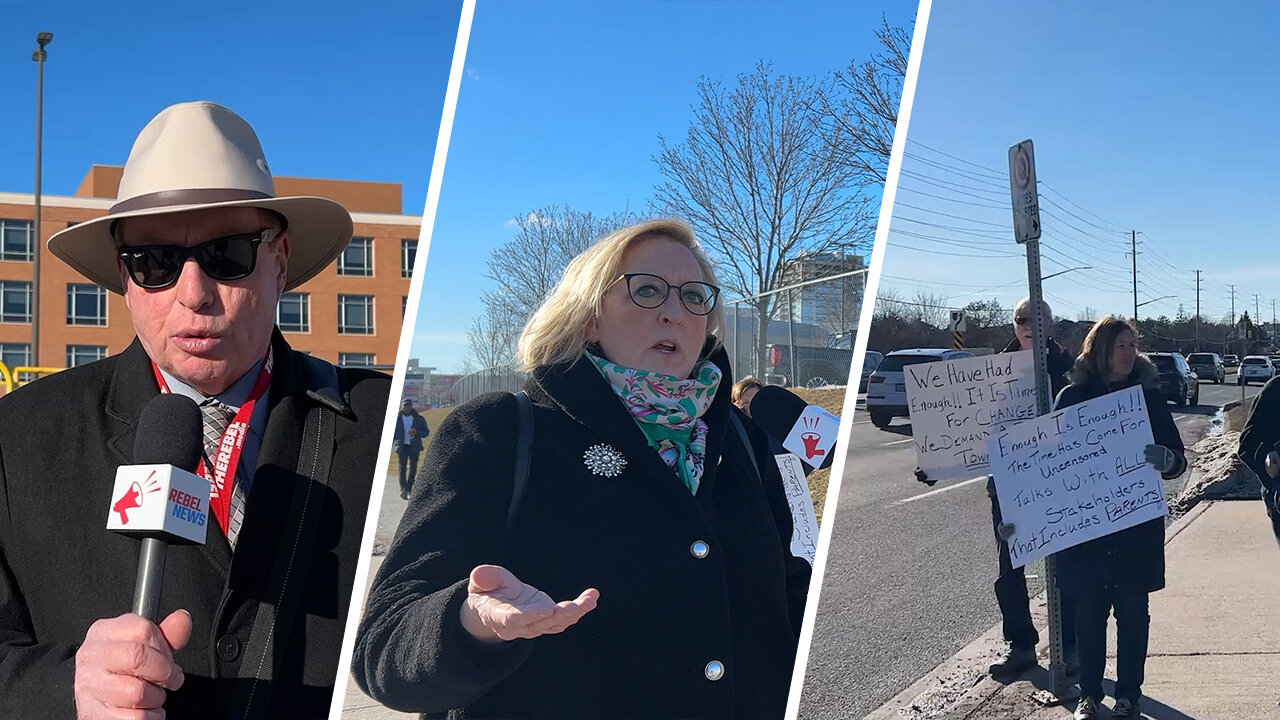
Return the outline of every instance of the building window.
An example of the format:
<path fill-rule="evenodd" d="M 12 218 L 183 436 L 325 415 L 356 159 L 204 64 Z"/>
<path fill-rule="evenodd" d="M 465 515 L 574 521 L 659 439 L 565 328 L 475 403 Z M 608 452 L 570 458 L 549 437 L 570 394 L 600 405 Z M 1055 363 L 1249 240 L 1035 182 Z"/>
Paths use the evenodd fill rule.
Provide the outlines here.
<path fill-rule="evenodd" d="M 374 333 L 373 322 L 373 297 L 362 295 L 338 295 L 339 334 L 355 334 L 370 335 Z"/>
<path fill-rule="evenodd" d="M 373 276 L 372 239 L 357 237 L 352 239 L 348 246 L 339 257 L 337 273 L 344 276 Z"/>
<path fill-rule="evenodd" d="M 22 220 L 0 219 L 0 261 L 34 262 L 32 233 L 34 221 Z"/>
<path fill-rule="evenodd" d="M 339 353 L 338 365 L 343 366 L 370 366 L 374 365 L 375 355 L 370 353 Z"/>
<path fill-rule="evenodd" d="M 282 332 L 299 332 L 304 333 L 309 332 L 309 293 L 296 293 L 290 292 L 282 295 L 278 305 L 277 316 L 277 324 Z"/>
<path fill-rule="evenodd" d="M 0 343 L 0 363 L 2 363 L 8 368 L 30 366 L 30 343 Z"/>
<path fill-rule="evenodd" d="M 66 367 L 70 368 L 103 359 L 107 356 L 107 346 L 83 345 L 66 345 Z"/>
<path fill-rule="evenodd" d="M 411 278 L 414 266 L 416 255 L 417 239 L 402 239 L 402 251 L 401 260 L 402 278 Z"/>
<path fill-rule="evenodd" d="M 31 323 L 32 285 L 31 281 L 0 281 L 0 322 L 25 323 Z"/>
<path fill-rule="evenodd" d="M 67 325 L 107 326 L 107 301 L 106 290 L 96 285 L 90 284 L 67 284 Z"/>

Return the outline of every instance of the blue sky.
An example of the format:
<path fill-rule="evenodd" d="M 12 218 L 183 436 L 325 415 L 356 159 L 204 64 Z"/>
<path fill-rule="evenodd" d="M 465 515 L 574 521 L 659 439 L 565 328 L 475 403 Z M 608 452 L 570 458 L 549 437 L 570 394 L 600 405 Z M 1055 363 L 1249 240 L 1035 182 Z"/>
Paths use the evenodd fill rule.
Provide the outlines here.
<path fill-rule="evenodd" d="M 91 164 L 123 164 L 136 134 L 150 118 L 169 103 L 207 98 L 232 108 L 255 126 L 275 174 L 402 183 L 404 214 L 422 214 L 461 7 L 457 2 L 299 2 L 3 3 L 0 36 L 0 95 L 6 98 L 6 112 L 0 114 L 0 191 L 31 192 L 33 185 L 36 64 L 31 61 L 37 31 L 54 32 L 45 67 L 43 187 L 46 194 L 72 195 Z"/>
<path fill-rule="evenodd" d="M 1026 293 L 1026 260 L 1012 238 L 1007 179 L 941 155 L 936 150 L 1005 173 L 1008 147 L 1026 138 L 1034 138 L 1042 207 L 1058 217 L 1044 218 L 1046 254 L 1068 266 L 1093 266 L 1045 281 L 1045 291 L 1057 315 L 1075 318 L 1086 308 L 1131 315 L 1133 304 L 1127 229 L 1139 230 L 1139 302 L 1170 294 L 1177 297 L 1140 307 L 1139 316 L 1175 314 L 1181 302 L 1191 314 L 1195 308 L 1195 269 L 1203 269 L 1201 302 L 1204 315 L 1219 318 L 1230 311 L 1228 283 L 1237 285 L 1237 315 L 1259 294 L 1263 320 L 1271 321 L 1271 298 L 1280 299 L 1280 263 L 1271 251 L 1280 217 L 1273 177 L 1280 162 L 1280 135 L 1277 131 L 1280 49 L 1273 40 L 1280 23 L 1280 4 L 1244 2 L 1227 11 L 1216 2 L 1032 3 L 997 0 L 954 0 L 933 5 L 914 102 L 901 181 L 894 216 L 980 232 L 976 235 L 894 220 L 879 285 L 910 299 L 919 289 L 950 296 L 952 306 L 995 296 L 1008 308 Z M 981 254 L 1016 253 L 1016 257 L 966 258 L 906 250 L 906 243 L 937 252 Z M 934 236 L 960 245 L 900 234 L 901 230 Z M 960 204 L 929 197 L 912 190 L 968 201 Z M 1045 182 L 1088 213 L 1045 190 Z M 1044 275 L 1064 269 L 1046 259 Z M 1007 287 L 974 295 L 964 294 L 1013 282 Z M 1046 196 L 1073 214 L 1045 203 Z"/>
<path fill-rule="evenodd" d="M 484 279 L 489 252 L 514 236 L 511 218 L 553 204 L 604 215 L 627 208 L 644 211 L 660 174 L 650 157 L 658 151 L 658 135 L 680 138 L 687 129 L 699 75 L 731 82 L 764 58 L 780 73 L 816 75 L 842 69 L 853 59 L 863 60 L 877 46 L 874 32 L 884 16 L 895 25 L 908 27 L 917 12 L 915 2 L 754 2 L 478 2 L 475 13 L 429 257 L 412 354 L 441 373 L 457 369 L 467 353 L 466 331 L 482 308 L 478 295 L 491 282 Z"/>

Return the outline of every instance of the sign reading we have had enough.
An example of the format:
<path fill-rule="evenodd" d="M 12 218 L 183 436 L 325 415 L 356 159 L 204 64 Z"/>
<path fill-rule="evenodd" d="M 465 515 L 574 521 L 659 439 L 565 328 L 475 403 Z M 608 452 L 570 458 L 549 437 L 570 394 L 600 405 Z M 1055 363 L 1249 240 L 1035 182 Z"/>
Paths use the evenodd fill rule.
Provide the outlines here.
<path fill-rule="evenodd" d="M 986 440 L 1007 424 L 1034 418 L 1038 413 L 1032 351 L 1020 351 L 989 356 L 964 358 L 926 364 L 908 365 L 903 368 L 913 437 L 917 451 L 918 464 L 931 480 L 969 478 L 989 471 Z"/>
<path fill-rule="evenodd" d="M 1015 533 L 1007 543 L 1014 568 L 1056 552 L 1165 515 L 1167 510 L 1160 473 L 1144 461 L 1144 449 L 1154 441 L 1145 398 L 1139 385 L 1075 405 L 1013 427 L 988 440 L 1000 509 L 1005 522 L 1014 525 Z"/>

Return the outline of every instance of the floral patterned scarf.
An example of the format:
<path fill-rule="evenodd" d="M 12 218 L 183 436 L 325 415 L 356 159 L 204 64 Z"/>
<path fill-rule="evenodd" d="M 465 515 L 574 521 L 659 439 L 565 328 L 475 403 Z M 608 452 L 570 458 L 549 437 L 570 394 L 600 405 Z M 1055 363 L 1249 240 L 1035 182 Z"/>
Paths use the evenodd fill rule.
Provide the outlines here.
<path fill-rule="evenodd" d="M 704 361 L 695 366 L 692 378 L 682 378 L 623 367 L 587 351 L 586 355 L 608 381 L 615 393 L 619 396 L 646 437 L 650 445 L 677 474 L 692 494 L 696 494 L 704 466 L 708 428 L 701 417 L 712 403 L 722 376 L 721 372 L 712 362 Z"/>

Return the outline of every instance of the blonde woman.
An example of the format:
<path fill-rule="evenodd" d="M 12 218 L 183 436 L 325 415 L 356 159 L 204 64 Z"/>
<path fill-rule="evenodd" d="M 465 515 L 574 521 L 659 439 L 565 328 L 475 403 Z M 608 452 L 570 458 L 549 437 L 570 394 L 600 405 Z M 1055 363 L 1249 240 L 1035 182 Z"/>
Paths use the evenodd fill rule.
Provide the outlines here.
<path fill-rule="evenodd" d="M 519 342 L 519 363 L 533 374 L 525 389 L 532 402 L 533 445 L 527 487 L 509 524 L 519 418 L 516 398 L 507 394 L 485 395 L 455 410 L 436 432 L 416 490 L 370 595 L 354 658 L 355 677 L 373 697 L 394 708 L 456 717 L 585 718 L 778 718 L 784 711 L 809 576 L 808 563 L 789 554 L 792 522 L 767 439 L 731 404 L 729 359 L 716 340 L 723 321 L 713 268 L 686 224 L 656 220 L 627 228 L 605 238 L 572 261 L 550 296 L 530 320 Z"/>

